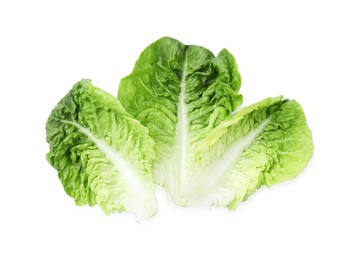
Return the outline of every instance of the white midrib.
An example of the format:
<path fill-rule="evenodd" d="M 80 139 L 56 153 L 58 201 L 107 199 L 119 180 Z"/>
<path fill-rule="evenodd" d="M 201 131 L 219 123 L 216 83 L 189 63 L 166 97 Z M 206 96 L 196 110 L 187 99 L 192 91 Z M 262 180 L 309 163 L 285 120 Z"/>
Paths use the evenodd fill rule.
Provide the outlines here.
<path fill-rule="evenodd" d="M 173 187 L 175 193 L 176 201 L 181 196 L 183 183 L 184 185 L 187 170 L 188 152 L 188 121 L 186 99 L 186 88 L 187 66 L 187 54 L 186 52 L 180 84 L 180 90 L 178 106 L 177 117 L 176 135 L 177 143 L 177 147 L 178 151 L 176 161 L 178 162 L 175 179 L 175 184 L 174 182 L 175 187 Z"/>
<path fill-rule="evenodd" d="M 242 151 L 251 145 L 256 138 L 265 128 L 269 123 L 272 117 L 269 117 L 256 128 L 247 135 L 245 137 L 241 138 L 228 149 L 216 162 L 204 169 L 202 169 L 201 175 L 197 178 L 188 186 L 187 191 L 187 199 L 193 204 L 200 204 L 204 198 L 213 191 L 215 191 L 219 186 L 227 173 L 235 164 L 240 158 Z"/>
<path fill-rule="evenodd" d="M 86 135 L 97 147 L 101 152 L 105 154 L 106 158 L 110 160 L 117 170 L 122 176 L 124 180 L 130 188 L 135 194 L 140 195 L 139 197 L 146 199 L 146 195 L 144 191 L 144 187 L 142 187 L 141 182 L 134 169 L 129 163 L 120 156 L 120 154 L 111 147 L 104 141 L 95 137 L 88 129 L 81 126 L 78 123 L 64 120 L 61 120 L 65 123 L 73 125 L 79 129 L 79 131 Z"/>

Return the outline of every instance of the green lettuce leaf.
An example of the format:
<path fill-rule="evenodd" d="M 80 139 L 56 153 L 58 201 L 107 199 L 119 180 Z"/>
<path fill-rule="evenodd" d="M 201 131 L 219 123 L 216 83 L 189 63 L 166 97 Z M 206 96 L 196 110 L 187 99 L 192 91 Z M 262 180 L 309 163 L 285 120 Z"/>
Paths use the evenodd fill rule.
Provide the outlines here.
<path fill-rule="evenodd" d="M 302 108 L 296 101 L 282 100 L 283 97 L 267 98 L 267 99 L 240 110 L 231 118 L 223 121 L 220 125 L 213 129 L 202 142 L 194 159 L 194 178 L 188 182 L 182 203 L 184 205 L 199 205 L 220 206 L 234 209 L 258 188 L 263 185 L 268 186 L 291 179 L 297 176 L 307 164 L 313 153 L 313 144 L 311 132 L 307 124 Z"/>
<path fill-rule="evenodd" d="M 150 136 L 155 140 L 155 149 L 157 153 L 157 159 L 155 163 L 155 178 L 158 184 L 166 187 L 174 201 L 180 205 L 185 185 L 194 174 L 191 162 L 197 147 L 209 132 L 232 115 L 233 111 L 242 103 L 242 97 L 239 93 L 241 80 L 234 57 L 228 51 L 224 49 L 215 57 L 210 51 L 200 46 L 186 45 L 172 38 L 164 37 L 148 46 L 141 54 L 135 65 L 133 72 L 128 76 L 122 79 L 119 87 L 118 98 L 126 110 L 148 128 Z"/>
<path fill-rule="evenodd" d="M 125 211 L 134 213 L 138 220 L 147 219 L 156 212 L 156 203 L 154 195 L 154 190 L 152 164 L 155 157 L 154 142 L 148 135 L 148 129 L 142 125 L 124 110 L 119 101 L 114 97 L 91 84 L 90 80 L 83 80 L 75 84 L 72 89 L 57 105 L 50 114 L 46 126 L 47 138 L 50 148 L 47 158 L 51 165 L 55 168 L 67 194 L 72 197 L 77 205 L 89 204 L 91 206 L 98 204 L 106 214 Z"/>

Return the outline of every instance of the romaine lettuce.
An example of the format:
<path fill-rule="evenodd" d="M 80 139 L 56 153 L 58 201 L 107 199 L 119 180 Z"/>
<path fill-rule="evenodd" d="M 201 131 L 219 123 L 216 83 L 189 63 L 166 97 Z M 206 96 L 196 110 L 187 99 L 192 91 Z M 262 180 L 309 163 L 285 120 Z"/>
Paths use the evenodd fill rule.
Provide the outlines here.
<path fill-rule="evenodd" d="M 154 142 L 148 135 L 148 130 L 124 110 L 117 99 L 109 94 L 93 86 L 89 80 L 83 80 L 75 84 L 72 89 L 58 104 L 53 110 L 46 124 L 47 138 L 50 148 L 47 158 L 51 165 L 55 168 L 67 194 L 74 198 L 76 205 L 88 204 L 92 206 L 97 204 L 107 213 L 127 211 L 135 214 L 138 220 L 147 219 L 156 212 L 156 201 L 154 195 L 154 189 L 152 163 L 155 157 Z"/>
<path fill-rule="evenodd" d="M 105 213 L 128 211 L 134 213 L 138 220 L 147 219 L 156 212 L 155 183 L 164 187 L 176 204 L 183 206 L 218 206 L 236 209 L 239 203 L 245 200 L 262 185 L 268 186 L 291 179 L 298 175 L 307 164 L 313 153 L 312 135 L 301 107 L 295 100 L 285 99 L 281 96 L 266 99 L 244 108 L 240 108 L 243 98 L 239 92 L 241 80 L 235 60 L 225 48 L 216 56 L 203 47 L 183 44 L 172 38 L 164 37 L 147 47 L 141 54 L 131 74 L 121 80 L 117 99 L 91 84 L 90 80 L 83 80 L 77 83 L 52 111 L 46 124 L 47 138 L 50 148 L 47 159 L 56 170 L 67 194 L 74 198 L 76 205 L 99 205 Z"/>
<path fill-rule="evenodd" d="M 234 209 L 258 188 L 262 185 L 270 186 L 274 184 L 294 178 L 307 164 L 313 154 L 313 145 L 311 132 L 307 125 L 303 111 L 300 105 L 294 100 L 284 100 L 280 97 L 267 99 L 242 109 L 229 119 L 224 121 L 218 126 L 202 141 L 197 150 L 197 154 L 193 159 L 193 177 L 187 184 L 183 205 L 210 205 L 227 207 L 230 209 Z"/>
<path fill-rule="evenodd" d="M 184 190 L 184 186 L 193 175 L 194 166 L 189 163 L 194 155 L 195 149 L 207 134 L 224 120 L 230 117 L 232 113 L 242 102 L 242 96 L 238 93 L 240 86 L 241 80 L 234 57 L 228 51 L 224 49 L 215 57 L 210 51 L 202 47 L 191 45 L 187 46 L 172 38 L 164 37 L 147 47 L 142 53 L 136 63 L 132 73 L 121 80 L 118 95 L 119 99 L 127 111 L 149 129 L 149 133 L 156 143 L 155 148 L 157 152 L 157 157 L 155 165 L 155 176 L 157 183 L 167 188 L 174 201 L 180 205 Z"/>

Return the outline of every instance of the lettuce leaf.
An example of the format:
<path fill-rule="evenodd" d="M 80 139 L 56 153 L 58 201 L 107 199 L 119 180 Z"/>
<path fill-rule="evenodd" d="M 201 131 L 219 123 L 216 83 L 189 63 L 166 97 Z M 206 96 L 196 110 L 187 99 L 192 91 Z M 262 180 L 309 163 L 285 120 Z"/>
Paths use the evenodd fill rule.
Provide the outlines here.
<path fill-rule="evenodd" d="M 135 65 L 133 72 L 128 76 L 122 79 L 119 86 L 118 98 L 126 110 L 149 129 L 149 134 L 155 141 L 155 149 L 157 153 L 157 158 L 155 164 L 155 178 L 158 184 L 166 187 L 175 203 L 181 204 L 185 186 L 194 174 L 194 165 L 191 164 L 196 148 L 209 132 L 232 115 L 233 111 L 242 103 L 242 95 L 238 94 L 240 87 L 241 80 L 234 57 L 228 51 L 224 49 L 215 57 L 210 51 L 200 46 L 186 45 L 172 38 L 164 37 L 148 46 L 141 54 Z"/>
<path fill-rule="evenodd" d="M 194 159 L 194 178 L 188 182 L 182 203 L 184 205 L 204 205 L 228 207 L 235 210 L 239 203 L 245 200 L 258 188 L 263 185 L 270 186 L 277 183 L 292 179 L 298 175 L 307 164 L 313 153 L 313 145 L 311 132 L 308 126 L 301 106 L 294 100 L 283 100 L 281 96 L 274 98 L 268 98 L 238 111 L 235 115 L 212 130 L 202 142 Z"/>
<path fill-rule="evenodd" d="M 141 53 L 132 73 L 120 81 L 118 99 L 92 85 L 89 79 L 77 83 L 52 111 L 46 124 L 47 138 L 50 148 L 47 159 L 56 170 L 67 194 L 72 197 L 77 205 L 99 205 L 106 214 L 127 211 L 135 214 L 138 220 L 147 219 L 156 213 L 155 183 L 165 187 L 174 202 L 182 206 L 197 206 L 201 205 L 227 207 L 231 211 L 263 185 L 270 186 L 296 177 L 306 166 L 313 154 L 312 135 L 301 106 L 294 100 L 285 99 L 281 96 L 266 99 L 244 108 L 239 108 L 244 98 L 239 93 L 241 80 L 234 57 L 225 48 L 216 56 L 203 47 L 183 44 L 175 39 L 164 37 L 150 45 Z"/>
<path fill-rule="evenodd" d="M 47 158 L 51 165 L 55 168 L 67 194 L 72 197 L 77 205 L 89 204 L 91 206 L 98 204 L 106 214 L 125 211 L 134 213 L 138 220 L 147 219 L 156 212 L 156 203 L 154 195 L 154 190 L 152 164 L 155 157 L 154 142 L 148 135 L 148 130 L 127 113 L 116 98 L 91 84 L 90 80 L 83 80 L 75 84 L 72 89 L 57 105 L 51 112 L 46 125 L 47 139 L 50 149 Z"/>

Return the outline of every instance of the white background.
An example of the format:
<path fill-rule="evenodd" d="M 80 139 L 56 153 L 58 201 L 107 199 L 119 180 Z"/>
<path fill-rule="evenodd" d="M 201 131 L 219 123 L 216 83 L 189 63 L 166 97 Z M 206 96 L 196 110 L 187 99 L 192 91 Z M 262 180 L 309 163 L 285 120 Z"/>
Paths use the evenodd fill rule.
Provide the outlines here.
<path fill-rule="evenodd" d="M 167 1 L 5 1 L 0 1 L 0 151 L 1 155 L 0 182 L 0 259 L 296 259 L 361 259 L 361 212 L 361 159 L 359 90 L 361 86 L 361 10 L 356 1 Z M 236 57 L 243 80 L 242 89 L 246 105 L 268 96 L 283 95 L 297 100 L 302 104 L 314 136 L 315 154 L 307 168 L 295 180 L 277 185 L 270 189 L 262 188 L 233 213 L 223 209 L 185 209 L 172 205 L 160 190 L 158 215 L 148 221 L 138 225 L 131 214 L 118 214 L 108 217 L 98 208 L 76 207 L 71 199 L 65 194 L 55 171 L 44 159 L 48 146 L 45 140 L 45 122 L 52 108 L 70 89 L 75 82 L 83 78 L 91 78 L 95 84 L 116 96 L 119 79 L 130 72 L 137 57 L 148 44 L 167 34 L 187 44 L 203 45 L 216 53 L 225 47 Z"/>

